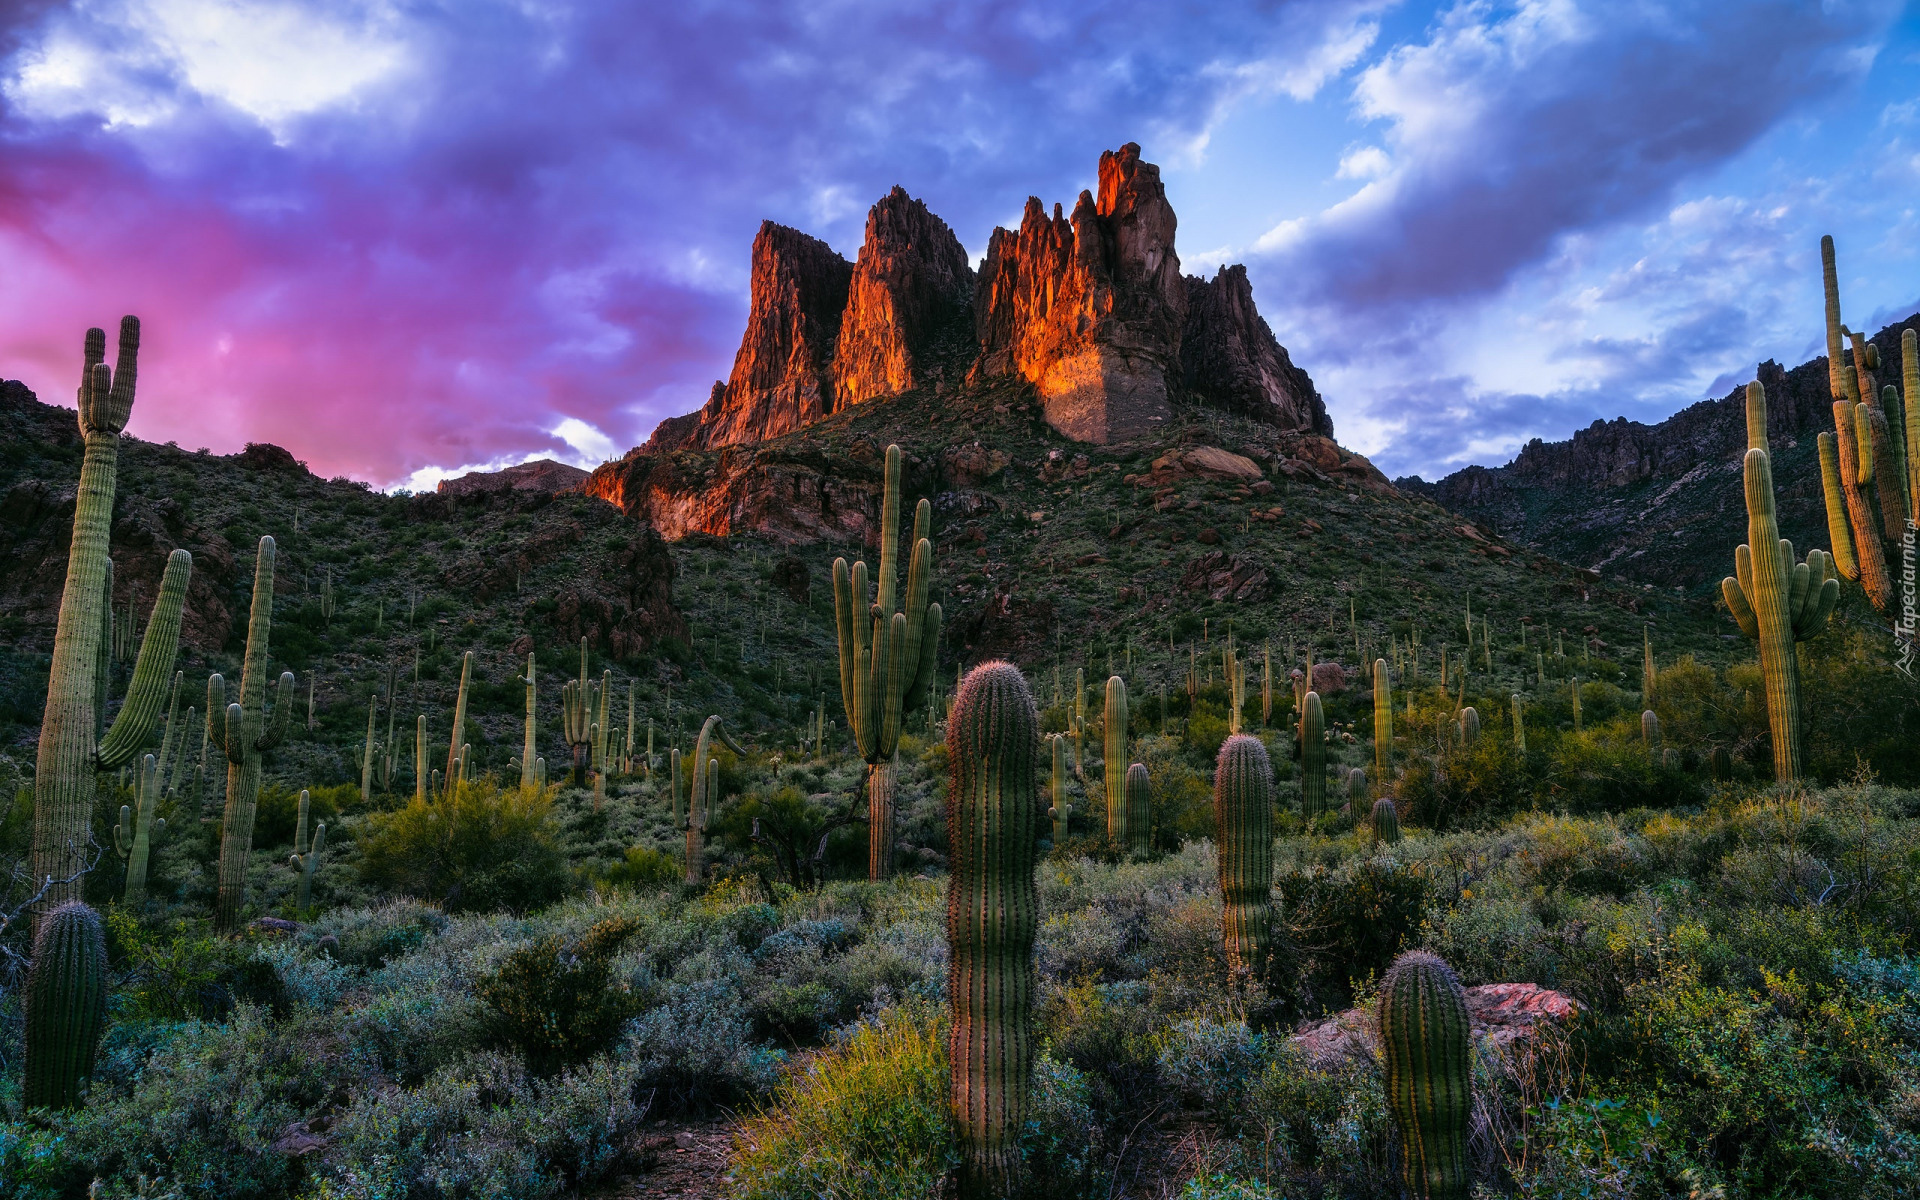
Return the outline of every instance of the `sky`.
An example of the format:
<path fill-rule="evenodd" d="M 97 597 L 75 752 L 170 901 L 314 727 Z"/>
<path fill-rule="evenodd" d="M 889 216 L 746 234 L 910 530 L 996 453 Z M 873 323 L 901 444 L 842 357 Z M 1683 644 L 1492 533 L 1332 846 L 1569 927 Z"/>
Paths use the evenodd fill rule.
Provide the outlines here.
<path fill-rule="evenodd" d="M 1523 0 L 1517 3 L 1362 0 L 1080 0 L 968 2 L 632 0 L 0 0 L 0 375 L 70 405 L 84 329 L 136 312 L 145 330 L 134 435 L 227 453 L 252 440 L 284 445 L 320 474 L 421 489 L 460 471 L 549 456 L 591 467 L 644 439 L 658 419 L 695 409 L 728 370 L 746 317 L 750 242 L 762 218 L 799 227 L 856 256 L 868 206 L 898 183 L 944 218 L 977 261 L 995 224 L 1016 224 L 1027 195 L 1065 203 L 1094 183 L 1099 152 L 1133 140 L 1162 168 L 1188 273 L 1246 262 L 1262 314 L 1326 398 L 1339 438 L 1394 476 L 1505 462 L 1530 438 L 1560 439 L 1600 418 L 1656 419 L 1744 382 L 1767 357 L 1791 365 L 1822 351 L 1818 237 L 1836 236 L 1846 320 L 1873 329 L 1920 307 L 1920 0 Z"/>

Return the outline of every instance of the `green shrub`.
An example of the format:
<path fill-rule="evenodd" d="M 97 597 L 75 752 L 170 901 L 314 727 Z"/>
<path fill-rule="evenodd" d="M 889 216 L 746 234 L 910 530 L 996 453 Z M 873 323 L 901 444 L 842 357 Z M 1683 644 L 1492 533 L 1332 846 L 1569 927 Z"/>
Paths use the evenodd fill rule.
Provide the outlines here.
<path fill-rule="evenodd" d="M 606 1047 L 636 1008 L 637 997 L 614 983 L 610 959 L 640 926 L 630 917 L 610 917 L 594 925 L 575 945 L 566 948 L 559 936 L 550 936 L 508 952 L 492 972 L 474 981 L 474 993 L 488 1009 L 488 1025 L 494 1040 L 521 1053 L 533 1074 L 544 1077 L 583 1062 Z"/>
<path fill-rule="evenodd" d="M 370 814 L 359 839 L 361 877 L 378 888 L 443 903 L 449 911 L 532 910 L 561 898 L 572 881 L 551 820 L 551 793 L 523 794 L 518 787 L 503 788 L 487 781 L 460 786 L 453 795 L 423 801 L 416 798 L 395 812 Z"/>
<path fill-rule="evenodd" d="M 1425 863 L 1404 864 L 1389 856 L 1379 855 L 1329 869 L 1318 865 L 1291 870 L 1277 879 L 1283 917 L 1294 953 L 1299 956 L 1301 994 L 1298 998 L 1305 1011 L 1345 1008 L 1355 984 L 1383 972 L 1398 952 L 1413 944 L 1434 890 Z"/>
<path fill-rule="evenodd" d="M 860 1026 L 843 1044 L 816 1057 L 804 1072 L 781 1086 L 772 1104 L 740 1126 L 733 1172 L 739 1200 L 785 1200 L 803 1196 L 815 1200 L 919 1200 L 938 1191 L 942 1179 L 959 1160 L 949 1107 L 945 1027 L 929 1014 L 898 1011 L 877 1023 Z"/>

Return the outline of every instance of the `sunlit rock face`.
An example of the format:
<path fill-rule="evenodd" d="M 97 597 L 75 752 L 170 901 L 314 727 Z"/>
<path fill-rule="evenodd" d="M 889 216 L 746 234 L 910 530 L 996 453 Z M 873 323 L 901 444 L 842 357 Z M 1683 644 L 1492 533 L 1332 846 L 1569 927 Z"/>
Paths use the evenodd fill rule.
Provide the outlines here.
<path fill-rule="evenodd" d="M 1140 159 L 1138 145 L 1131 143 L 1100 158 L 1099 198 L 1082 191 L 1070 219 L 1063 219 L 1058 205 L 1049 217 L 1038 198 L 1030 198 L 1019 231 L 994 230 L 975 295 L 976 330 L 980 346 L 972 377 L 1018 374 L 1036 386 L 1048 424 L 1075 440 L 1103 443 L 1146 434 L 1173 415 L 1169 371 L 1177 362 L 1188 297 L 1173 242 L 1177 223 L 1155 166 Z"/>
<path fill-rule="evenodd" d="M 762 224 L 753 246 L 750 314 L 727 384 L 716 387 L 686 445 L 707 449 L 762 440 L 809 425 L 831 411 L 833 391 L 831 367 L 854 268 L 822 240 L 769 221 Z"/>
<path fill-rule="evenodd" d="M 664 420 L 641 450 L 653 453 L 753 444 L 794 431 L 850 406 L 915 390 L 1014 377 L 1033 386 L 1048 424 L 1073 439 L 1103 444 L 1150 434 L 1186 402 L 1216 407 L 1284 428 L 1331 437 L 1331 422 L 1307 372 L 1295 366 L 1256 309 L 1244 267 L 1225 267 L 1212 279 L 1184 277 L 1175 245 L 1177 221 L 1156 167 L 1131 143 L 1100 156 L 1098 193 L 1082 192 L 1070 217 L 1030 197 L 1019 230 L 994 229 L 977 279 L 958 237 L 924 204 L 897 186 L 871 208 L 857 265 L 850 265 L 821 240 L 770 222 L 763 225 L 753 248 L 751 312 L 731 374 L 698 412 Z"/>
<path fill-rule="evenodd" d="M 967 310 L 974 282 L 964 249 L 949 227 L 898 185 L 870 210 L 862 249 L 853 274 L 832 367 L 834 408 L 896 394 L 928 383 L 934 368 L 934 354 L 940 334 Z"/>

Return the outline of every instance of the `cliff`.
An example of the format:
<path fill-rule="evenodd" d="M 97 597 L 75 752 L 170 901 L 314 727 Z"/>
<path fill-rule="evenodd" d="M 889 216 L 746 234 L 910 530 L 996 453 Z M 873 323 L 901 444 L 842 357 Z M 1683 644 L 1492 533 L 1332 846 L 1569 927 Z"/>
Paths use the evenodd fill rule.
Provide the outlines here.
<path fill-rule="evenodd" d="M 1169 422 L 1182 404 L 1217 408 L 1285 429 L 1332 437 L 1332 424 L 1307 372 L 1294 365 L 1256 309 L 1244 267 L 1226 267 L 1211 280 L 1183 277 L 1175 245 L 1177 221 L 1155 166 L 1131 143 L 1100 157 L 1098 195 L 1083 191 L 1070 219 L 1030 197 L 1019 231 L 994 230 L 977 280 L 953 231 L 921 202 L 897 186 L 871 208 L 857 264 L 850 266 L 823 242 L 769 221 L 754 242 L 750 313 L 731 375 L 697 412 L 663 420 L 640 450 L 648 455 L 753 444 L 794 432 L 850 406 L 916 391 L 1013 380 L 1033 390 L 1048 426 L 1074 440 L 1103 443 L 1140 437 Z"/>

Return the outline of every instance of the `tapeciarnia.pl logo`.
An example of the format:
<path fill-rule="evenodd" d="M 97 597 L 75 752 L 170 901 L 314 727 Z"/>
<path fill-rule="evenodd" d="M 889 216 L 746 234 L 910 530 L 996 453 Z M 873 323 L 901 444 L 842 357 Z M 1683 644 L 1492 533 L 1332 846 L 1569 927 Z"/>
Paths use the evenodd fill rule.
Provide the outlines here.
<path fill-rule="evenodd" d="M 1916 533 L 1920 531 L 1920 524 L 1909 518 L 1903 531 L 1901 584 L 1902 598 L 1901 614 L 1895 625 L 1894 629 L 1899 656 L 1894 666 L 1911 680 L 1914 676 L 1913 667 L 1916 657 L 1916 621 L 1920 614 L 1916 612 Z"/>

